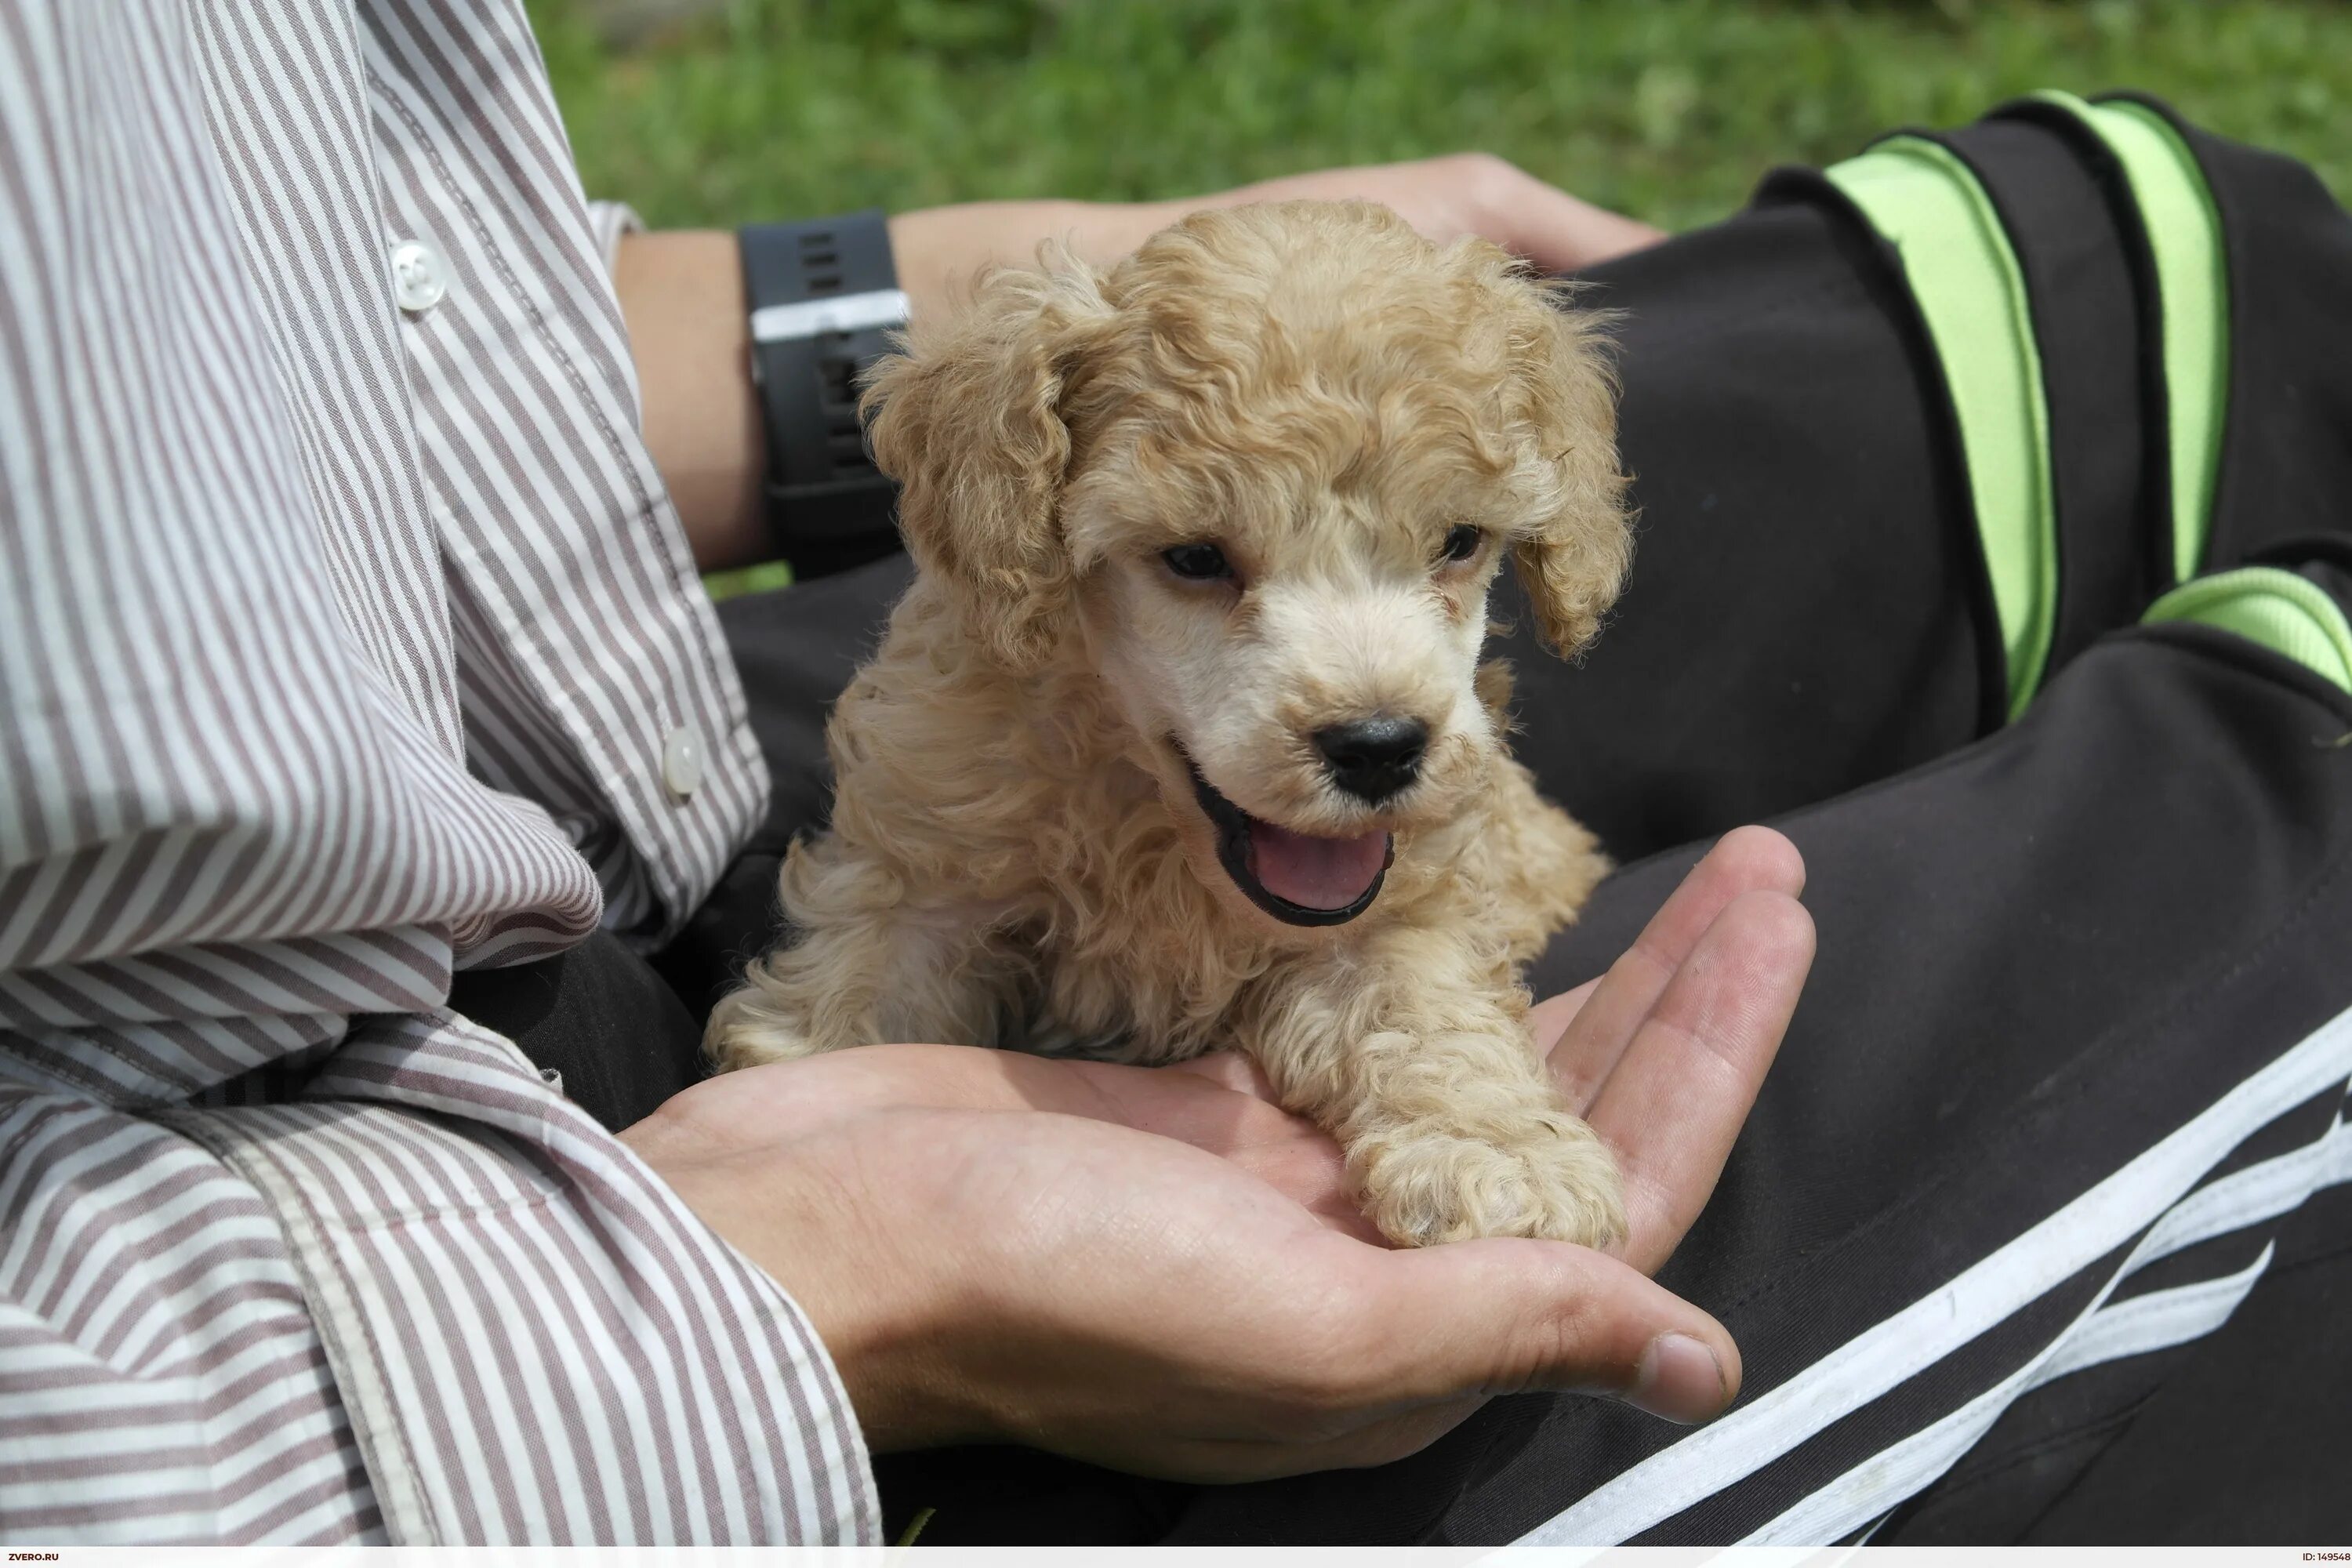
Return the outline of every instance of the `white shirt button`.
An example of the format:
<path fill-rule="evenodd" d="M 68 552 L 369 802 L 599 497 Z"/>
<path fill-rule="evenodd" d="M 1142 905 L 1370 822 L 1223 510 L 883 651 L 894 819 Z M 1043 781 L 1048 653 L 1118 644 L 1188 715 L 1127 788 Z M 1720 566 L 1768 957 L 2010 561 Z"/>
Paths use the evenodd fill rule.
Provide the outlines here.
<path fill-rule="evenodd" d="M 669 790 L 681 800 L 690 797 L 699 788 L 703 774 L 703 756 L 699 740 L 689 728 L 680 727 L 670 731 L 665 740 L 662 757 L 663 778 Z"/>
<path fill-rule="evenodd" d="M 390 253 L 396 303 L 402 310 L 414 314 L 429 310 L 446 295 L 449 279 L 447 262 L 437 250 L 424 241 L 413 239 L 399 243 Z"/>

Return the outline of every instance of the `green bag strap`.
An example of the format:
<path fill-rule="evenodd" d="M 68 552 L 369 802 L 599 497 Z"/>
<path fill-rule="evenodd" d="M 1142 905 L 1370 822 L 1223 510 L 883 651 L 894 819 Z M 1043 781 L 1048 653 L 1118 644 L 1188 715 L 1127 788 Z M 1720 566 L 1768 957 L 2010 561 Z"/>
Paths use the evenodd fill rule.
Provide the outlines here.
<path fill-rule="evenodd" d="M 2352 622 L 2334 598 L 2311 581 L 2276 566 L 2252 566 L 2184 583 L 2158 598 L 2143 616 L 2143 624 L 2189 620 L 2232 632 L 2303 665 L 2352 695 Z"/>
<path fill-rule="evenodd" d="M 1965 163 L 1939 144 L 1899 135 L 1824 172 L 1896 253 L 1936 351 L 1959 427 L 1964 466 L 2006 654 L 2008 711 L 2012 720 L 2029 704 L 2044 673 L 2055 619 L 2058 564 L 2049 451 L 2049 423 L 2042 370 L 2022 272 L 1990 199 Z"/>
<path fill-rule="evenodd" d="M 2203 565 L 2229 394 L 2227 258 L 2220 214 L 2192 151 L 2171 122 L 2147 105 L 2127 100 L 2092 102 L 2053 89 L 2033 95 L 2074 115 L 2105 143 L 2124 169 L 2153 257 L 2159 296 L 2171 479 L 2174 578 L 2182 584 L 2196 576 Z"/>

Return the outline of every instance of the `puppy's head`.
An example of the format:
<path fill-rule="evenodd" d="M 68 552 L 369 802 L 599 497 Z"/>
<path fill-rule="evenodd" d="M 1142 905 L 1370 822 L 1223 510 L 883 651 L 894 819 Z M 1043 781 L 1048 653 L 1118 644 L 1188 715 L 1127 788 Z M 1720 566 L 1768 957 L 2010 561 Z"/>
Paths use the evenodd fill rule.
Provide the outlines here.
<path fill-rule="evenodd" d="M 873 383 L 875 451 L 902 485 L 901 524 L 920 570 L 945 584 L 974 646 L 1016 678 L 1080 658 L 1106 679 L 1206 879 L 1263 915 L 1296 926 L 1340 924 L 1373 904 L 1397 835 L 1462 812 L 1500 755 L 1500 737 L 1474 685 L 1489 590 L 1503 554 L 1513 556 L 1548 643 L 1565 655 L 1589 640 L 1619 586 L 1628 552 L 1610 382 L 1589 323 L 1492 245 L 1433 246 L 1384 207 L 1298 202 L 1202 213 L 1162 233 L 1104 274 L 1049 249 L 1039 270 L 995 273 L 964 315 L 924 325 Z"/>

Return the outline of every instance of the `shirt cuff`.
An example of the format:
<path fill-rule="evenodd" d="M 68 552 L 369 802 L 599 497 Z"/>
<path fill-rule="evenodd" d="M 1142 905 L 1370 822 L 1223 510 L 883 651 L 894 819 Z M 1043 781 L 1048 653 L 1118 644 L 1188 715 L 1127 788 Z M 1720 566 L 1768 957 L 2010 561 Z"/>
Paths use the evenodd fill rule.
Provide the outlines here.
<path fill-rule="evenodd" d="M 358 1448 L 283 1238 L 248 1184 L 205 1147 L 137 1112 L 14 1083 L 6 1053 L 0 1052 L 0 1538 L 14 1542 L 158 1547 L 276 1542 L 382 1543 L 383 1533 Z"/>
<path fill-rule="evenodd" d="M 646 226 L 632 207 L 624 203 L 591 200 L 586 205 L 594 245 L 609 279 L 616 270 L 618 247 L 624 236 L 643 231 Z"/>
<path fill-rule="evenodd" d="M 278 1215 L 390 1538 L 395 1543 L 878 1543 L 881 1519 L 867 1453 L 835 1367 L 802 1312 L 773 1281 L 714 1234 L 631 1152 L 545 1082 L 510 1042 L 448 1014 L 373 1019 L 328 1058 L 298 1102 L 172 1118 L 243 1174 Z"/>

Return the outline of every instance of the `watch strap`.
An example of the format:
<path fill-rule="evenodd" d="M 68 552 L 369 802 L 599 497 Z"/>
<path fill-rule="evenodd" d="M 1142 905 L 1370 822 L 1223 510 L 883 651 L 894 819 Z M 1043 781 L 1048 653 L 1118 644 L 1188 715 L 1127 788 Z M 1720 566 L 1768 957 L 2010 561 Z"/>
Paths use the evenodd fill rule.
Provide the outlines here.
<path fill-rule="evenodd" d="M 760 393 L 767 456 L 764 492 L 773 548 L 803 576 L 816 576 L 870 561 L 896 550 L 895 485 L 875 467 L 858 413 L 859 376 L 893 347 L 887 333 L 908 320 L 908 299 L 898 286 L 885 216 L 875 208 L 818 220 L 748 226 L 738 232 L 751 333 L 752 373 Z"/>

